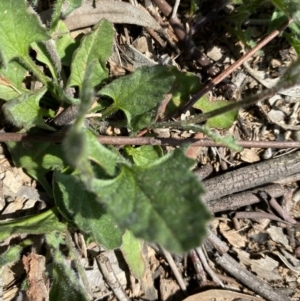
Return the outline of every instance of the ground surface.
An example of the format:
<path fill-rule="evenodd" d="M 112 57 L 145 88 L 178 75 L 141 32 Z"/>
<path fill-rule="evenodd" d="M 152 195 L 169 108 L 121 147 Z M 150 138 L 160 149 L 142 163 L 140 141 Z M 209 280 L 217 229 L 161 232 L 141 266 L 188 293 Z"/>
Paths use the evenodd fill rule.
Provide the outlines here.
<path fill-rule="evenodd" d="M 202 246 L 184 256 L 174 255 L 172 260 L 161 250 L 154 245 L 145 245 L 142 254 L 147 267 L 143 279 L 137 280 L 131 274 L 123 260 L 120 252 L 107 252 L 107 256 L 120 284 L 129 298 L 140 300 L 184 300 L 194 301 L 213 300 L 217 301 L 236 300 L 273 300 L 268 294 L 273 290 L 277 300 L 299 300 L 300 294 L 299 227 L 299 174 L 292 178 L 286 179 L 279 176 L 277 181 L 281 180 L 282 193 L 273 198 L 270 193 L 265 196 L 266 200 L 256 204 L 245 203 L 243 207 L 217 212 L 210 225 L 211 232 L 215 235 Z M 238 118 L 229 129 L 217 131 L 222 135 L 231 134 L 237 139 L 249 141 L 299 141 L 299 94 L 289 95 L 278 94 L 264 102 L 260 102 L 246 109 L 240 109 Z M 211 65 L 223 70 L 247 52 L 247 48 L 230 29 L 234 19 L 227 18 L 238 8 L 230 3 L 219 11 L 205 0 L 199 13 L 189 17 L 189 1 L 182 1 L 178 11 L 178 17 L 193 30 L 196 22 L 207 16 L 202 25 L 198 27 L 193 37 L 196 47 L 206 54 Z M 287 40 L 278 36 L 235 71 L 227 79 L 227 84 L 232 82 L 237 86 L 233 92 L 225 85 L 217 87 L 208 92 L 211 100 L 233 100 L 237 101 L 270 87 L 274 82 L 298 56 Z M 139 65 L 127 57 L 133 52 L 126 53 L 123 46 L 126 42 L 143 54 L 146 60 L 159 62 L 163 57 L 180 69 L 196 73 L 203 82 L 212 77 L 208 70 L 189 57 L 188 51 L 184 51 L 166 18 L 162 17 L 165 28 L 169 27 L 169 37 L 179 48 L 179 54 L 169 45 L 163 47 L 154 42 L 147 32 L 135 27 L 118 25 L 116 38 L 121 50 L 121 62 L 112 57 L 109 66 L 111 75 L 116 77 L 132 71 Z M 35 213 L 49 205 L 46 194 L 40 190 L 38 184 L 19 169 L 12 166 L 9 156 L 4 148 L 0 160 L 1 193 L 0 198 L 1 220 L 20 217 L 28 214 Z M 223 147 L 195 147 L 189 149 L 189 155 L 197 161 L 196 174 L 207 170 L 210 178 L 233 170 L 292 152 L 295 149 L 264 148 L 252 146 L 238 153 Z M 26 300 L 25 290 L 21 291 L 19 287 L 26 276 L 30 275 L 27 269 L 31 260 L 40 261 L 35 257 L 43 255 L 43 237 L 36 237 L 39 255 L 32 250 L 25 252 L 25 259 L 5 267 L 3 271 L 3 300 Z M 79 252 L 94 299 L 116 300 L 95 263 L 88 260 L 91 253 L 98 251 L 98 245 L 85 243 L 81 234 L 76 232 L 71 235 Z M 257 8 L 243 23 L 242 30 L 247 33 L 249 45 L 263 38 L 268 31 L 268 20 L 272 14 L 273 6 L 267 3 Z M 246 278 L 241 271 L 233 275 L 222 264 L 212 243 L 216 236 L 228 247 L 228 253 L 238 264 L 237 269 L 250 271 L 255 278 Z M 162 137 L 189 137 L 194 134 L 176 129 L 158 129 L 155 133 Z M 9 244 L 19 243 L 19 237 L 3 241 L 0 248 L 5 250 Z M 120 132 L 119 128 L 104 127 L 100 130 L 109 134 Z M 37 277 L 47 291 L 49 283 L 37 272 Z M 179 118 L 198 114 L 199 110 L 193 108 Z M 257 279 L 257 291 L 253 291 L 248 285 L 253 279 Z M 40 1 L 41 9 L 47 9 L 48 1 Z M 122 292 L 118 300 L 127 300 Z M 261 283 L 266 283 L 270 286 L 264 289 Z M 96 127 L 97 119 L 91 121 Z"/>

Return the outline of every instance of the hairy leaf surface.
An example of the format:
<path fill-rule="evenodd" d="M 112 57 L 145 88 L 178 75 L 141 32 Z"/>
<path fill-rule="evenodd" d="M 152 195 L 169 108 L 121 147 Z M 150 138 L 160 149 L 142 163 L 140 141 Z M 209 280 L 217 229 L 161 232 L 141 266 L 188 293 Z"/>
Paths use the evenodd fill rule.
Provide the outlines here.
<path fill-rule="evenodd" d="M 53 280 L 50 291 L 49 298 L 51 300 L 81 301 L 89 301 L 90 299 L 88 295 L 80 281 L 72 268 L 60 249 L 60 245 L 64 243 L 61 233 L 57 232 L 52 232 L 46 235 L 46 239 L 47 243 L 51 249 L 54 263 L 53 264 L 52 276 Z"/>
<path fill-rule="evenodd" d="M 28 50 L 31 43 L 38 41 L 44 41 L 50 38 L 46 32 L 46 28 L 41 25 L 36 15 L 32 12 L 30 12 L 24 0 L 15 0 L 13 1 L 0 1 L 0 42 L 2 55 L 6 64 L 12 59 L 17 57 L 21 58 L 28 55 Z"/>
<path fill-rule="evenodd" d="M 230 127 L 236 119 L 238 115 L 238 110 L 234 109 L 234 110 L 227 112 L 224 113 L 215 117 L 208 119 L 207 124 L 209 127 L 222 129 L 226 129 Z M 195 103 L 193 107 L 199 109 L 204 113 L 206 113 L 223 107 L 232 103 L 234 102 L 232 101 L 227 101 L 221 100 L 211 101 L 205 96 L 199 100 Z"/>
<path fill-rule="evenodd" d="M 104 88 L 99 91 L 99 95 L 105 95 L 110 97 L 115 101 L 111 108 L 116 110 L 120 109 L 125 113 L 129 127 L 135 131 L 149 124 L 151 120 L 151 112 L 156 108 L 158 104 L 164 100 L 164 95 L 169 92 L 175 80 L 175 76 L 172 75 L 175 71 L 175 67 L 158 66 L 144 67 L 136 70 L 133 74 L 122 77 L 105 86 Z"/>
<path fill-rule="evenodd" d="M 53 130 L 55 129 L 46 124 L 43 118 L 48 115 L 48 111 L 40 107 L 39 104 L 41 98 L 47 90 L 43 89 L 33 93 L 24 93 L 19 97 L 9 101 L 3 106 L 3 110 L 7 119 L 13 124 L 18 127 L 22 127 L 28 130 L 33 127 L 37 127 L 42 128 L 48 130 Z"/>
<path fill-rule="evenodd" d="M 143 246 L 144 242 L 143 241 L 136 238 L 134 236 L 131 232 L 127 230 L 124 234 L 123 237 L 123 241 L 122 245 L 120 249 L 128 265 L 133 276 L 137 279 L 142 280 L 143 277 L 146 269 L 145 263 L 143 255 Z"/>
<path fill-rule="evenodd" d="M 16 61 L 13 61 L 8 63 L 6 68 L 4 68 L 0 69 L 0 98 L 7 101 L 17 97 L 21 95 L 22 93 L 26 93 L 30 92 L 30 91 L 23 87 L 22 83 L 24 79 L 26 71 L 26 69 L 20 64 Z"/>
<path fill-rule="evenodd" d="M 122 232 L 110 214 L 108 214 L 104 206 L 98 202 L 95 194 L 87 191 L 85 186 L 78 178 L 73 175 L 68 175 L 55 171 L 54 180 L 54 194 L 56 205 L 63 216 L 68 220 L 76 224 L 80 229 L 86 233 L 91 233 L 94 237 L 97 243 L 109 249 L 113 249 L 119 247 L 122 241 Z"/>
<path fill-rule="evenodd" d="M 32 234 L 41 234 L 48 233 L 52 231 L 66 231 L 66 225 L 62 223 L 58 220 L 57 213 L 57 209 L 51 209 L 42 213 L 32 216 L 28 217 L 24 217 L 10 221 L 0 222 L 1 231 L 0 234 L 0 241 L 4 240 L 13 234 L 21 234 L 25 233 Z"/>
<path fill-rule="evenodd" d="M 47 192 L 49 196 L 52 196 L 52 188 L 46 178 L 46 174 L 51 170 L 56 169 L 61 169 L 66 165 L 64 158 L 65 156 L 63 151 L 61 145 L 55 145 L 50 142 L 23 142 L 8 142 L 7 145 L 10 151 L 15 166 L 24 168 L 30 176 L 37 180 L 43 187 Z"/>
<path fill-rule="evenodd" d="M 93 27 L 93 31 L 82 38 L 79 48 L 75 51 L 73 60 L 71 66 L 71 74 L 68 82 L 68 86 L 77 86 L 81 89 L 87 67 L 93 62 L 96 62 L 93 69 L 93 72 L 90 76 L 90 80 L 93 87 L 101 83 L 103 79 L 107 78 L 108 74 L 108 71 L 105 65 L 112 51 L 114 32 L 112 25 L 107 21 L 103 19 L 97 24 Z"/>
<path fill-rule="evenodd" d="M 195 177 L 189 170 L 193 164 L 193 160 L 188 159 L 180 149 L 176 149 L 174 152 L 146 166 L 135 166 L 131 167 L 127 166 L 122 167 L 120 173 L 115 179 L 109 180 L 105 180 L 93 179 L 90 184 L 98 196 L 101 203 L 107 205 L 107 210 L 115 219 L 121 228 L 128 229 L 136 236 L 144 239 L 148 241 L 154 241 L 175 252 L 184 252 L 198 245 L 205 234 L 205 224 L 209 219 L 210 215 L 204 205 L 200 200 L 200 196 L 203 191 L 200 184 Z"/>

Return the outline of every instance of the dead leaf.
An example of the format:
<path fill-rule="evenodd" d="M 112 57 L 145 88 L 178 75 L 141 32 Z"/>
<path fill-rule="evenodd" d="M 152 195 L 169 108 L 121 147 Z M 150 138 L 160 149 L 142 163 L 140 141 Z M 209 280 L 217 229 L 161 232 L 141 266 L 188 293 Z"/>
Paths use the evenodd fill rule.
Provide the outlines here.
<path fill-rule="evenodd" d="M 230 228 L 226 224 L 221 222 L 219 226 L 220 230 L 220 231 L 222 234 L 228 241 L 232 246 L 237 248 L 241 248 L 246 246 L 247 239 L 234 230 L 230 230 Z"/>
<path fill-rule="evenodd" d="M 208 50 L 206 54 L 207 54 L 208 57 L 215 61 L 219 61 L 223 56 L 222 49 L 218 46 L 213 46 L 212 48 Z"/>
<path fill-rule="evenodd" d="M 41 255 L 36 254 L 33 249 L 30 254 L 26 256 L 24 255 L 22 259 L 23 265 L 24 263 L 24 268 L 27 274 L 27 278 L 29 287 L 27 288 L 26 293 L 29 301 L 49 301 L 49 279 L 46 278 L 45 273 L 45 257 Z"/>
<path fill-rule="evenodd" d="M 267 229 L 267 230 L 272 240 L 285 246 L 285 248 L 289 250 L 290 248 L 288 240 L 286 236 L 283 232 L 283 230 L 281 227 L 271 226 Z"/>
<path fill-rule="evenodd" d="M 160 281 L 160 299 L 163 301 L 168 300 L 172 300 L 174 301 L 179 300 L 177 301 L 182 300 L 182 296 L 180 288 L 178 284 L 172 279 L 165 279 L 161 278 Z"/>
<path fill-rule="evenodd" d="M 162 30 L 159 24 L 153 17 L 143 10 L 137 7 L 125 2 L 119 1 L 118 2 L 102 0 L 101 3 L 96 4 L 95 9 L 93 6 L 93 0 L 84 1 L 81 6 L 68 15 L 64 21 L 69 29 L 70 31 L 75 29 L 92 26 L 97 23 L 104 18 L 112 23 L 127 24 L 133 24 L 145 27 L 149 27 L 158 30 Z M 48 23 L 51 19 L 52 14 L 53 10 L 48 10 L 40 15 L 44 23 Z M 64 3 L 63 7 L 63 11 L 66 11 L 68 5 Z"/>
<path fill-rule="evenodd" d="M 231 291 L 227 290 L 222 290 L 212 289 L 214 290 L 210 290 L 193 295 L 183 300 L 184 301 L 232 301 L 236 299 L 239 299 L 251 301 L 263 301 L 263 299 L 248 295 Z"/>
<path fill-rule="evenodd" d="M 274 122 L 280 122 L 284 120 L 285 116 L 284 112 L 280 111 L 281 110 L 271 109 L 267 114 L 270 119 Z"/>
<path fill-rule="evenodd" d="M 143 299 L 151 301 L 158 300 L 158 296 L 157 291 L 154 285 L 153 273 L 158 270 L 159 266 L 160 268 L 160 263 L 156 257 L 156 254 L 154 250 L 149 246 L 148 246 L 144 253 L 146 265 L 146 268 L 144 276 L 141 282 L 142 289 L 144 292 Z"/>
<path fill-rule="evenodd" d="M 245 148 L 240 154 L 241 156 L 241 160 L 248 163 L 252 163 L 260 161 L 260 158 L 257 153 L 257 149 L 249 149 Z"/>
<path fill-rule="evenodd" d="M 6 86 L 12 86 L 11 82 L 5 77 L 4 76 L 0 76 L 0 84 Z"/>
<path fill-rule="evenodd" d="M 250 259 L 250 254 L 242 250 L 237 249 L 236 251 L 241 262 L 242 263 L 246 266 L 250 266 L 252 271 L 256 273 L 257 276 L 263 279 L 272 280 L 277 280 L 281 279 L 281 277 L 275 269 L 279 265 L 277 261 L 273 260 L 270 256 L 266 256 L 263 258 L 257 260 L 253 259 Z"/>

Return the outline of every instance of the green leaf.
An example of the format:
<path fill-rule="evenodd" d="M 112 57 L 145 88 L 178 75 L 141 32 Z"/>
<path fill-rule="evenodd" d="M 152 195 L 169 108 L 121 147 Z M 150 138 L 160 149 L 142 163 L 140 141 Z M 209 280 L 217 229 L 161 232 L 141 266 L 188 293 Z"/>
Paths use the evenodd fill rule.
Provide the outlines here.
<path fill-rule="evenodd" d="M 46 89 L 42 89 L 33 93 L 24 93 L 19 97 L 9 101 L 3 106 L 3 110 L 8 121 L 9 121 L 13 124 L 18 127 L 22 127 L 27 130 L 35 126 L 41 128 L 54 131 L 55 129 L 45 123 L 43 117 L 48 115 L 47 109 L 42 109 L 39 105 L 39 101 L 46 91 Z"/>
<path fill-rule="evenodd" d="M 54 262 L 53 267 L 52 276 L 53 280 L 50 291 L 50 300 L 80 301 L 90 301 L 90 299 L 76 275 L 74 271 L 71 268 L 69 263 L 60 250 L 60 245 L 64 243 L 63 239 L 61 234 L 57 232 L 53 232 L 46 235 L 46 239 L 47 243 L 52 249 L 52 254 Z"/>
<path fill-rule="evenodd" d="M 38 41 L 44 41 L 50 38 L 47 34 L 46 30 L 40 23 L 36 15 L 32 13 L 30 13 L 24 0 L 16 0 L 12 1 L 0 1 L 0 41 L 1 49 L 5 64 L 14 58 L 28 56 L 28 50 L 31 43 Z"/>
<path fill-rule="evenodd" d="M 102 245 L 108 249 L 113 249 L 119 247 L 121 244 L 122 236 L 122 232 L 119 228 L 110 214 L 108 214 L 104 206 L 99 203 L 95 194 L 87 191 L 85 186 L 78 178 L 73 175 L 68 175 L 55 171 L 54 176 L 54 195 L 56 204 L 61 214 L 68 220 L 76 224 L 80 230 L 88 234 L 91 233 L 98 244 Z"/>
<path fill-rule="evenodd" d="M 109 109 L 112 111 L 120 109 L 125 113 L 129 127 L 136 131 L 150 123 L 150 119 L 148 117 L 145 122 L 140 122 L 145 116 L 147 114 L 155 109 L 160 102 L 164 100 L 164 95 L 169 92 L 175 79 L 174 73 L 175 67 L 159 66 L 155 66 L 153 67 L 143 67 L 136 70 L 133 74 L 126 76 L 120 78 L 107 85 L 99 91 L 99 95 L 105 95 L 110 97 L 114 100 L 114 104 Z M 135 125 L 139 123 L 139 127 Z"/>
<path fill-rule="evenodd" d="M 83 176 L 87 179 L 93 177 L 93 171 L 89 160 L 92 160 L 104 169 L 107 174 L 114 175 L 116 163 L 120 161 L 120 157 L 103 146 L 98 142 L 94 134 L 85 128 L 84 123 L 84 116 L 89 109 L 93 98 L 93 93 L 94 91 L 91 82 L 92 71 L 94 70 L 92 62 L 90 62 L 85 74 L 80 95 L 81 101 L 78 111 L 77 117 L 70 129 L 66 138 L 63 144 L 64 148 L 68 154 L 68 159 L 71 165 L 79 170 L 83 178 Z"/>
<path fill-rule="evenodd" d="M 127 155 L 131 156 L 135 164 L 140 166 L 147 165 L 159 158 L 162 157 L 163 153 L 162 148 L 158 146 L 145 145 L 139 147 L 125 146 L 124 149 L 127 154 Z"/>
<path fill-rule="evenodd" d="M 13 234 L 43 234 L 48 233 L 55 230 L 60 231 L 66 231 L 66 225 L 62 223 L 58 220 L 57 213 L 57 209 L 51 209 L 42 213 L 32 216 L 28 216 L 11 221 L 5 222 L 0 222 L 0 226 L 1 230 L 0 235 L 0 241 L 4 240 Z"/>
<path fill-rule="evenodd" d="M 207 124 L 203 125 L 203 126 L 195 125 L 184 127 L 188 130 L 191 130 L 196 132 L 200 132 L 204 133 L 207 137 L 211 138 L 215 143 L 221 144 L 237 152 L 242 152 L 243 148 L 237 144 L 237 142 L 233 136 L 229 135 L 225 136 L 221 136 L 210 128 Z"/>
<path fill-rule="evenodd" d="M 288 0 L 290 1 L 284 0 L 271 0 L 271 1 L 273 4 L 275 6 L 280 10 L 285 13 L 288 17 L 299 23 L 299 16 L 300 4 L 298 0 Z"/>
<path fill-rule="evenodd" d="M 93 62 L 98 62 L 94 66 L 93 72 L 90 79 L 93 87 L 101 83 L 102 80 L 108 77 L 108 71 L 106 67 L 106 63 L 108 59 L 112 52 L 113 40 L 114 34 L 114 30 L 111 24 L 104 19 L 97 24 L 93 27 L 92 32 L 84 36 L 81 41 L 79 48 L 75 51 L 73 61 L 71 67 L 71 73 L 70 77 L 68 81 L 68 86 L 77 86 L 81 89 L 86 70 L 88 65 Z"/>
<path fill-rule="evenodd" d="M 26 73 L 26 69 L 16 61 L 12 61 L 7 64 L 7 68 L 4 68 L 0 69 L 0 98 L 4 100 L 10 100 L 19 96 L 23 93 L 27 93 L 31 91 L 24 88 L 22 84 L 23 81 Z"/>
<path fill-rule="evenodd" d="M 299 34 L 291 33 L 284 32 L 283 35 L 289 42 L 294 48 L 298 56 L 300 56 L 300 45 Z"/>
<path fill-rule="evenodd" d="M 76 277 L 75 272 L 66 264 L 60 264 L 54 263 L 53 268 L 52 275 L 53 279 L 49 295 L 49 300 L 55 300 L 76 301 L 90 301 L 89 297 Z"/>
<path fill-rule="evenodd" d="M 61 12 L 63 7 L 64 0 L 57 0 L 55 4 L 53 12 L 51 18 L 51 22 L 49 30 L 52 36 L 53 31 L 54 32 L 57 25 L 60 20 L 61 16 Z"/>
<path fill-rule="evenodd" d="M 81 6 L 82 4 L 82 0 L 69 0 L 68 3 L 69 4 L 68 9 L 64 14 L 64 17 L 71 13 L 73 11 L 77 8 Z"/>
<path fill-rule="evenodd" d="M 10 248 L 6 251 L 0 255 L 0 268 L 12 262 L 16 261 L 20 259 L 20 255 L 23 249 L 28 246 L 32 244 L 32 241 L 28 239 L 27 239 L 14 246 L 10 246 Z"/>
<path fill-rule="evenodd" d="M 143 255 L 143 241 L 140 240 L 134 237 L 134 236 L 131 232 L 127 230 L 123 236 L 123 241 L 122 245 L 120 249 L 126 261 L 133 276 L 137 279 L 142 280 L 143 277 L 146 269 L 145 263 Z"/>
<path fill-rule="evenodd" d="M 113 176 L 115 173 L 116 164 L 120 162 L 125 161 L 119 156 L 115 153 L 111 151 L 106 147 L 101 144 L 97 139 L 96 137 L 91 131 L 87 130 L 86 132 L 87 154 L 88 158 L 92 161 L 96 163 L 103 168 L 107 174 Z"/>
<path fill-rule="evenodd" d="M 281 77 L 279 82 L 277 83 L 276 87 L 284 86 L 285 84 L 294 85 L 299 84 L 300 78 L 300 58 L 299 58 L 294 62 L 292 63 Z"/>
<path fill-rule="evenodd" d="M 115 179 L 109 180 L 105 180 L 93 179 L 91 185 L 98 196 L 101 203 L 107 205 L 107 209 L 112 215 L 121 228 L 130 230 L 137 237 L 150 241 L 155 241 L 171 251 L 178 252 L 182 252 L 187 251 L 194 247 L 199 245 L 205 234 L 205 226 L 210 217 L 208 210 L 200 200 L 200 194 L 204 192 L 199 182 L 189 169 L 195 162 L 185 156 L 183 150 L 177 149 L 175 151 L 147 166 L 139 167 L 134 167 L 122 166 L 119 174 Z"/>
<path fill-rule="evenodd" d="M 61 63 L 65 66 L 70 67 L 71 65 L 73 54 L 76 49 L 79 45 L 79 42 L 74 40 L 70 35 L 68 27 L 66 26 L 64 22 L 60 21 L 59 21 L 55 29 L 55 35 L 57 36 L 55 40 L 56 46 L 57 51 L 61 59 Z"/>
<path fill-rule="evenodd" d="M 199 11 L 198 10 L 201 6 L 201 1 L 199 0 L 191 0 L 190 3 L 190 13 L 189 11 L 190 16 L 193 16 L 195 13 L 195 11 Z"/>
<path fill-rule="evenodd" d="M 32 48 L 36 53 L 36 59 L 41 62 L 45 64 L 49 69 L 53 78 L 56 80 L 58 80 L 59 76 L 54 63 L 44 43 L 38 43 L 34 42 L 31 46 Z"/>
<path fill-rule="evenodd" d="M 46 178 L 46 174 L 51 170 L 57 169 L 61 169 L 65 166 L 64 157 L 64 153 L 62 149 L 61 145 L 54 144 L 47 142 L 9 142 L 5 144 L 7 144 L 15 166 L 24 168 L 30 176 L 37 180 L 43 187 L 47 192 L 49 196 L 52 196 L 52 188 L 48 182 Z"/>
<path fill-rule="evenodd" d="M 176 81 L 175 82 L 173 90 L 172 88 L 173 93 L 171 102 L 168 105 L 166 110 L 166 114 L 168 115 L 173 113 L 181 106 L 186 102 L 187 102 L 190 96 L 200 90 L 203 86 L 203 85 L 200 81 L 199 77 L 189 72 L 180 72 L 180 71 L 176 69 L 174 73 L 176 77 Z"/>
<path fill-rule="evenodd" d="M 207 122 L 208 126 L 213 128 L 226 129 L 230 127 L 237 118 L 238 114 L 238 110 L 233 110 L 231 111 L 230 111 L 209 119 Z M 205 96 L 199 100 L 195 103 L 193 107 L 200 110 L 204 113 L 206 113 L 233 103 L 233 101 L 222 101 L 224 100 L 209 101 L 207 97 Z"/>

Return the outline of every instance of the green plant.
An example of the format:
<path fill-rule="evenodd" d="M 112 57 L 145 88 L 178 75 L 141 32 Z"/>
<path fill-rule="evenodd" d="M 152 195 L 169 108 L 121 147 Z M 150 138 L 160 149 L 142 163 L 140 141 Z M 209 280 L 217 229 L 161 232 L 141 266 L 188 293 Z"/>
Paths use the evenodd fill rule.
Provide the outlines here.
<path fill-rule="evenodd" d="M 134 236 L 156 242 L 173 251 L 183 252 L 199 244 L 205 233 L 205 225 L 211 216 L 198 197 L 204 192 L 189 168 L 195 163 L 184 155 L 184 149 L 178 149 L 165 156 L 159 147 L 150 146 L 131 149 L 132 162 L 124 157 L 112 147 L 109 148 L 99 144 L 93 131 L 84 125 L 84 116 L 90 109 L 94 94 L 111 98 L 114 102 L 102 111 L 102 116 L 107 116 L 119 110 L 125 113 L 127 127 L 134 133 L 153 122 L 155 109 L 166 93 L 170 91 L 177 78 L 181 77 L 195 81 L 195 76 L 189 74 L 183 75 L 173 67 L 158 66 L 141 68 L 134 73 L 104 85 L 103 81 L 109 77 L 106 63 L 112 51 L 114 31 L 112 25 L 104 19 L 95 25 L 92 32 L 83 37 L 78 47 L 68 34 L 62 33 L 67 31 L 62 22 L 58 20 L 56 27 L 47 31 L 39 22 L 36 16 L 28 10 L 23 0 L 9 2 L 0 2 L 2 59 L 0 94 L 6 102 L 3 107 L 6 118 L 18 128 L 29 133 L 43 134 L 57 130 L 45 122 L 45 118 L 51 118 L 61 103 L 65 105 L 79 105 L 79 112 L 74 123 L 69 129 L 63 144 L 53 144 L 49 142 L 32 142 L 29 146 L 19 142 L 7 142 L 15 165 L 22 167 L 43 186 L 47 193 L 55 199 L 55 208 L 33 217 L 27 217 L 1 225 L 3 239 L 14 233 L 50 233 L 54 231 L 66 231 L 67 227 L 77 227 L 105 247 L 111 249 L 121 246 L 123 233 L 127 228 Z M 29 91 L 23 84 L 24 76 L 29 69 L 44 86 L 36 91 Z M 38 60 L 44 63 L 50 71 L 51 77 L 46 76 L 28 54 L 30 46 L 36 51 Z M 61 66 L 61 62 L 70 67 L 70 76 L 63 86 L 59 85 Z M 66 90 L 70 87 L 77 87 L 79 98 L 66 95 Z M 46 178 L 46 174 L 53 169 L 53 187 Z M 184 91 L 177 90 L 177 97 L 189 93 L 189 89 Z M 51 34 L 59 37 L 49 43 Z M 141 155 L 149 159 L 145 161 L 138 160 Z M 72 60 L 64 56 L 72 54 Z M 19 18 L 23 22 L 14 22 Z M 66 53 L 71 49 L 73 53 Z"/>
<path fill-rule="evenodd" d="M 244 26 L 244 22 L 249 21 L 250 18 L 253 18 L 259 23 L 264 24 L 263 22 L 268 25 L 268 30 L 271 31 L 277 28 L 289 18 L 295 21 L 289 25 L 289 31 L 284 31 L 283 35 L 295 49 L 298 55 L 300 54 L 299 39 L 299 34 L 300 30 L 299 25 L 300 16 L 299 5 L 299 1 L 295 0 L 290 1 L 272 0 L 268 3 L 263 1 L 255 0 L 248 1 L 246 0 L 237 0 L 233 1 L 235 4 L 235 12 L 229 16 L 224 25 L 231 32 L 236 35 L 241 42 L 246 46 L 251 48 L 256 44 L 252 36 L 253 26 Z M 255 19 L 263 10 L 265 5 L 267 8 L 270 3 L 274 5 L 265 12 L 265 16 L 270 15 L 261 21 L 259 16 L 258 19 Z M 228 25 L 228 20 L 230 21 L 231 25 Z"/>
<path fill-rule="evenodd" d="M 185 251 L 199 243 L 204 234 L 209 215 L 205 207 L 198 199 L 203 189 L 190 171 L 193 161 L 185 157 L 184 150 L 179 149 L 165 156 L 160 155 L 151 162 L 139 165 L 131 163 L 116 151 L 99 144 L 91 129 L 84 127 L 84 117 L 91 107 L 95 87 L 97 95 L 110 97 L 114 102 L 102 111 L 103 116 L 110 115 L 118 110 L 123 110 L 128 128 L 134 133 L 151 123 L 156 106 L 170 90 L 177 76 L 183 76 L 173 67 L 158 66 L 141 68 L 131 75 L 125 76 L 106 85 L 100 89 L 96 88 L 108 77 L 106 62 L 111 54 L 114 32 L 112 25 L 104 19 L 95 25 L 92 32 L 83 37 L 79 46 L 74 52 L 70 67 L 71 73 L 63 88 L 59 84 L 59 72 L 56 59 L 62 51 L 56 51 L 54 43 L 50 52 L 43 52 L 45 44 L 41 42 L 49 39 L 49 33 L 39 23 L 36 16 L 28 11 L 23 0 L 7 3 L 1 3 L 1 8 L 4 27 L 1 38 L 3 63 L 2 77 L 10 82 L 11 93 L 3 107 L 6 118 L 16 126 L 35 133 L 44 133 L 44 129 L 53 132 L 54 128 L 45 123 L 44 118 L 53 116 L 52 109 L 42 109 L 44 95 L 51 95 L 54 109 L 62 101 L 68 104 L 79 104 L 79 110 L 76 120 L 70 128 L 62 145 L 54 145 L 48 142 L 33 142 L 31 146 L 11 142 L 7 143 L 15 164 L 26 169 L 31 176 L 41 183 L 50 196 L 54 197 L 58 209 L 67 221 L 76 225 L 84 232 L 93 235 L 97 242 L 108 248 L 120 247 L 123 231 L 128 228 L 135 236 L 151 241 L 155 241 L 174 251 L 180 252 Z M 26 68 L 33 72 L 44 85 L 40 90 L 32 92 L 21 87 Z M 37 58 L 44 62 L 49 67 L 52 79 L 42 73 L 27 53 L 31 43 L 38 54 Z M 66 96 L 65 90 L 69 87 L 77 87 L 79 91 L 79 98 Z M 51 170 L 55 170 L 53 174 L 53 190 L 45 176 Z M 3 31 L 12 32 L 13 25 L 18 35 L 6 37 Z M 20 71 L 18 78 L 11 78 L 15 67 Z M 15 23 L 15 18 L 20 18 L 25 15 L 24 24 Z M 26 36 L 28 26 L 35 34 Z M 68 36 L 60 38 L 69 39 L 69 44 L 65 43 L 64 48 L 68 47 L 72 40 Z M 187 228 L 184 232 L 178 231 L 183 227 Z M 193 236 L 196 230 L 198 237 Z M 59 20 L 58 25 L 60 31 L 61 27 Z"/>
<path fill-rule="evenodd" d="M 205 235 L 205 227 L 210 218 L 208 210 L 200 200 L 203 190 L 199 182 L 190 170 L 195 162 L 185 156 L 185 147 L 164 155 L 159 146 L 125 147 L 123 154 L 113 147 L 105 147 L 98 142 L 95 133 L 85 123 L 85 115 L 90 112 L 94 96 L 100 97 L 98 108 L 103 119 L 118 111 L 124 112 L 126 128 L 133 134 L 146 127 L 153 127 L 156 109 L 166 94 L 172 92 L 173 96 L 169 108 L 171 112 L 188 99 L 188 96 L 201 88 L 197 77 L 190 73 L 182 73 L 174 67 L 161 66 L 143 67 L 128 75 L 107 83 L 109 79 L 106 64 L 112 51 L 114 30 L 109 22 L 102 20 L 94 26 L 91 32 L 82 38 L 79 45 L 71 38 L 65 25 L 58 17 L 63 0 L 57 1 L 50 30 L 41 25 L 36 15 L 29 11 L 24 0 L 0 1 L 0 43 L 1 47 L 0 96 L 5 102 L 3 109 L 6 119 L 22 132 L 44 135 L 58 131 L 44 120 L 54 117 L 59 106 L 78 105 L 78 113 L 74 122 L 67 131 L 62 145 L 49 142 L 32 142 L 28 145 L 21 142 L 7 142 L 15 166 L 24 168 L 30 176 L 37 180 L 55 201 L 54 207 L 38 215 L 1 223 L 1 236 L 2 240 L 13 234 L 29 233 L 34 234 L 46 234 L 46 240 L 54 259 L 54 284 L 49 295 L 56 299 L 60 283 L 71 288 L 76 280 L 71 269 L 64 264 L 64 257 L 59 248 L 59 243 L 63 241 L 62 234 L 73 228 L 80 230 L 90 239 L 110 250 L 121 246 L 133 273 L 139 277 L 144 272 L 133 263 L 139 261 L 140 245 L 136 237 L 157 243 L 174 252 L 184 252 L 200 244 Z M 43 86 L 39 90 L 31 91 L 24 84 L 24 78 L 27 71 L 31 72 Z M 210 120 L 210 126 L 227 127 L 235 120 L 237 112 L 233 111 L 222 119 Z M 235 143 L 215 136 L 208 128 L 182 123 L 182 127 L 202 131 L 232 147 L 236 147 Z M 224 106 L 223 101 L 210 106 L 206 99 L 202 99 L 195 107 L 207 112 Z M 29 49 L 34 49 L 37 60 L 49 71 L 44 74 L 29 54 Z M 12 254 L 2 256 L 2 265 L 15 258 L 20 249 L 14 248 Z M 79 288 L 72 300 L 87 300 L 86 293 Z M 63 70 L 70 70 L 70 76 L 64 80 Z M 109 98 L 111 105 L 106 105 L 101 100 Z M 70 88 L 76 88 L 76 93 L 70 96 Z M 70 1 L 75 8 L 81 1 Z M 52 184 L 47 177 L 51 170 Z"/>

